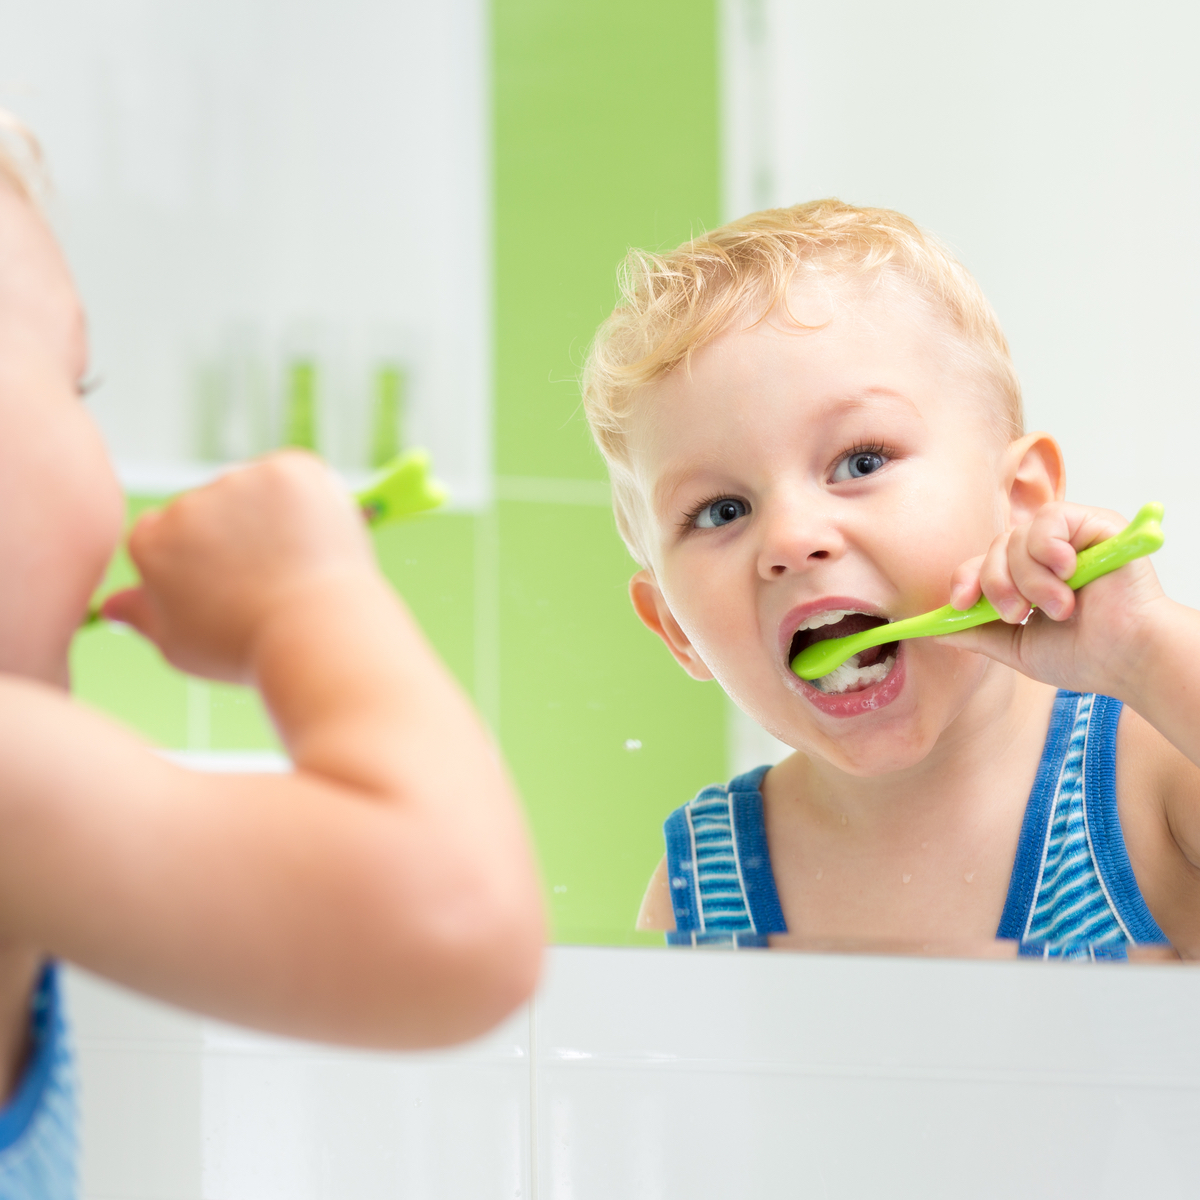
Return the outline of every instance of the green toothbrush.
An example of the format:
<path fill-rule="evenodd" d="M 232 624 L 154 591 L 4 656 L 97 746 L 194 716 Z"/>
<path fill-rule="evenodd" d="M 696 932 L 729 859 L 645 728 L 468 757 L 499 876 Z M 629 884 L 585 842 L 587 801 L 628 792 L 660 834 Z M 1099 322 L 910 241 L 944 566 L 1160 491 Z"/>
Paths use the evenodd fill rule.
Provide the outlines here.
<path fill-rule="evenodd" d="M 866 649 L 895 641 L 951 633 L 1000 619 L 999 613 L 984 596 L 970 608 L 962 612 L 951 605 L 907 619 L 883 625 L 848 636 L 819 641 L 805 648 L 791 662 L 791 670 L 801 678 L 811 681 L 830 673 L 852 656 Z M 1154 552 L 1164 544 L 1161 524 L 1163 505 L 1152 502 L 1142 507 L 1133 520 L 1122 532 L 1079 553 L 1075 572 L 1066 583 L 1075 590 L 1131 561 Z"/>
<path fill-rule="evenodd" d="M 430 474 L 430 456 L 424 449 L 413 449 L 388 462 L 365 488 L 354 495 L 368 525 L 375 529 L 400 518 L 436 508 L 446 502 L 449 493 Z M 81 627 L 93 625 L 103 619 L 99 604 L 92 604 Z"/>
<path fill-rule="evenodd" d="M 354 495 L 369 526 L 378 527 L 400 518 L 437 508 L 446 502 L 448 495 L 447 490 L 429 475 L 430 459 L 428 452 L 422 449 L 414 449 L 398 456 L 385 465 L 366 488 Z"/>

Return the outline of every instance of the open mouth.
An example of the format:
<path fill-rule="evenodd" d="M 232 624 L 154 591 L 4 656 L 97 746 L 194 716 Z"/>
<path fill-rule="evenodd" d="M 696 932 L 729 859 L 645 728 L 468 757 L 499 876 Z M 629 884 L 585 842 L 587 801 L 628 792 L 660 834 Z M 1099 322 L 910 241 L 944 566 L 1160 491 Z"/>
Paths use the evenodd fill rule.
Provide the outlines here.
<path fill-rule="evenodd" d="M 869 648 L 850 658 L 826 675 L 811 681 L 814 687 L 826 694 L 839 695 L 862 691 L 883 681 L 895 666 L 898 650 L 898 640 Z M 888 624 L 887 618 L 846 610 L 831 610 L 810 616 L 796 631 L 791 640 L 788 656 L 788 665 L 802 650 L 819 641 L 847 636 Z"/>

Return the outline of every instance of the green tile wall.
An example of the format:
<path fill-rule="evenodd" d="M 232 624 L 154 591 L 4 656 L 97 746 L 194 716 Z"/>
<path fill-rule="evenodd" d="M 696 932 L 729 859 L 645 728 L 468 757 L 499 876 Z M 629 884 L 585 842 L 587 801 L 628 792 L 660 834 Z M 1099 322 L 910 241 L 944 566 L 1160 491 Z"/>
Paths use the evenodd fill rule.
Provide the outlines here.
<path fill-rule="evenodd" d="M 497 470 L 515 476 L 602 477 L 604 470 L 579 417 L 575 380 L 595 328 L 613 307 L 615 267 L 630 246 L 669 247 L 718 221 L 719 192 L 716 10 L 713 0 L 493 0 L 496 330 Z"/>
<path fill-rule="evenodd" d="M 708 0 L 572 0 L 493 0 L 495 369 L 497 506 L 483 515 L 438 514 L 389 528 L 376 537 L 380 561 L 443 657 L 496 729 L 531 815 L 557 940 L 616 943 L 661 940 L 633 934 L 633 921 L 646 880 L 661 854 L 661 818 L 703 784 L 725 776 L 724 701 L 715 687 L 689 681 L 632 615 L 625 589 L 634 566 L 618 540 L 604 497 L 604 471 L 580 416 L 576 378 L 591 335 L 613 304 L 615 267 L 629 245 L 668 247 L 718 220 L 718 173 L 715 4 Z M 183 679 L 132 634 L 99 628 L 80 635 L 72 661 L 79 696 L 123 719 L 165 747 L 200 749 L 263 749 L 277 743 L 254 694 Z M 122 559 L 110 571 L 110 587 L 131 576 Z"/>
<path fill-rule="evenodd" d="M 636 940 L 631 927 L 648 878 L 662 853 L 661 822 L 667 811 L 724 773 L 724 709 L 715 688 L 690 681 L 634 616 L 625 594 L 631 567 L 606 508 L 506 502 L 500 504 L 502 744 L 527 802 L 537 838 L 557 938 L 579 942 L 628 943 Z"/>
<path fill-rule="evenodd" d="M 603 479 L 605 471 L 580 415 L 577 376 L 592 335 L 615 301 L 615 268 L 629 246 L 668 247 L 719 220 L 715 4 L 704 0 L 494 0 L 496 449 L 499 494 L 543 495 L 544 500 L 500 501 L 498 518 L 500 735 L 532 817 L 559 941 L 632 942 L 632 925 L 647 878 L 662 852 L 661 822 L 667 811 L 725 773 L 724 701 L 714 686 L 692 683 L 634 618 L 625 593 L 633 569 L 605 507 L 563 502 L 579 493 L 574 481 Z M 641 750 L 625 750 L 626 739 L 643 743 Z"/>

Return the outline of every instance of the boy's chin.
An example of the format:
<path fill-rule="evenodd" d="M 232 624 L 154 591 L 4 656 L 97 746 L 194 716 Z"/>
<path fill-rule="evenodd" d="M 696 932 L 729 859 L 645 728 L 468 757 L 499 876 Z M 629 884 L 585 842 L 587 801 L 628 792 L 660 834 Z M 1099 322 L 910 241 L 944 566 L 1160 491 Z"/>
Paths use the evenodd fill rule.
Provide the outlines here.
<path fill-rule="evenodd" d="M 838 743 L 831 747 L 824 747 L 818 753 L 844 774 L 861 778 L 883 777 L 915 768 L 930 754 L 936 743 L 936 737 L 923 738 L 919 736 L 888 737 L 886 731 L 881 731 L 877 736 L 847 739 L 850 744 Z"/>
<path fill-rule="evenodd" d="M 845 773 L 859 777 L 879 777 L 917 767 L 934 749 L 943 733 L 962 713 L 978 691 L 989 662 L 975 655 L 956 653 L 951 657 L 939 653 L 927 656 L 902 655 L 895 674 L 907 671 L 889 702 L 854 719 L 832 721 L 818 718 L 820 743 L 813 748 L 818 755 Z M 962 662 L 963 657 L 980 661 Z"/>

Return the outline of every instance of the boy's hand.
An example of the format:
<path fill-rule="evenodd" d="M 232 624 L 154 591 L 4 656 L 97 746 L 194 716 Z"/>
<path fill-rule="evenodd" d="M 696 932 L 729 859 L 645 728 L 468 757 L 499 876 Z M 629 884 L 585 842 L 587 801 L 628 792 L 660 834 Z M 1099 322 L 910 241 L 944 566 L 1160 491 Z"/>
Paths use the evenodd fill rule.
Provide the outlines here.
<path fill-rule="evenodd" d="M 1111 511 L 1055 501 L 1042 507 L 1031 521 L 997 537 L 985 556 L 962 563 L 952 578 L 951 604 L 964 611 L 985 594 L 1003 619 L 937 640 L 946 644 L 980 652 L 1053 686 L 1120 696 L 1139 675 L 1139 665 L 1151 644 L 1154 622 L 1165 598 L 1150 563 L 1142 558 L 1090 583 L 1076 594 L 1066 583 L 1076 569 L 1077 552 L 1117 534 L 1128 522 Z"/>
<path fill-rule="evenodd" d="M 130 537 L 128 550 L 144 581 L 141 586 L 111 595 L 102 608 L 107 618 L 128 624 L 156 643 L 169 662 L 191 673 L 234 682 L 252 682 L 256 639 L 277 612 L 312 599 L 333 603 L 345 584 L 361 587 L 365 577 L 374 580 L 373 558 L 360 515 L 345 488 L 317 458 L 302 452 L 288 450 L 238 469 L 140 519 Z"/>

